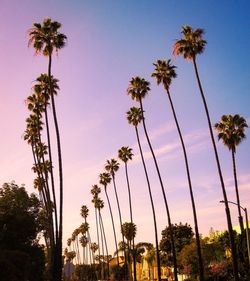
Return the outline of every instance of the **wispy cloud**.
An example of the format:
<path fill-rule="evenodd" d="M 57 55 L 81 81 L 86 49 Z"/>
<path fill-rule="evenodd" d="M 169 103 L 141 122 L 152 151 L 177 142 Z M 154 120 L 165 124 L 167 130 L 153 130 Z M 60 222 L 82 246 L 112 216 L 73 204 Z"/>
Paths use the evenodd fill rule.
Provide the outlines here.
<path fill-rule="evenodd" d="M 207 145 L 209 141 L 207 137 L 207 130 L 203 129 L 199 129 L 183 136 L 185 144 L 188 149 L 192 154 L 197 153 L 205 149 L 206 149 Z M 177 152 L 181 149 L 181 145 L 179 139 L 176 140 L 168 144 L 162 145 L 154 149 L 155 155 L 160 158 L 163 157 L 168 157 L 168 159 L 178 158 L 181 154 Z M 168 133 L 173 131 L 174 128 L 171 124 L 170 126 L 162 127 L 150 133 L 150 140 L 154 140 L 156 141 L 164 136 Z M 145 160 L 151 158 L 151 153 L 148 148 L 144 153 Z M 134 156 L 133 164 L 137 164 L 140 159 L 139 153 Z M 133 146 L 137 151 L 138 144 L 134 144 Z M 143 138 L 143 142 L 146 142 L 145 138 Z M 153 138 L 151 138 L 152 134 Z"/>

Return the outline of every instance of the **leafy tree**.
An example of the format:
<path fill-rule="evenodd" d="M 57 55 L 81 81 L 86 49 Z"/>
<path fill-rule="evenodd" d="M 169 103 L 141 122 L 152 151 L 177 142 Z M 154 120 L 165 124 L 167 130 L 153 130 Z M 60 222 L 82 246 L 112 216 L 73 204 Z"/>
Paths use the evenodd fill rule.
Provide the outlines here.
<path fill-rule="evenodd" d="M 237 114 L 233 116 L 229 114 L 230 115 L 223 115 L 218 123 L 215 124 L 215 127 L 218 132 L 218 140 L 221 140 L 223 143 L 232 153 L 233 170 L 234 176 L 235 187 L 237 203 L 239 218 L 239 222 L 241 229 L 241 234 L 242 232 L 243 234 L 244 230 L 243 220 L 241 212 L 240 198 L 239 194 L 237 177 L 236 166 L 235 156 L 236 152 L 236 148 L 246 137 L 245 132 L 245 128 L 249 127 L 248 126 L 245 119 L 238 114 Z"/>
<path fill-rule="evenodd" d="M 232 259 L 234 274 L 235 281 L 239 281 L 237 255 L 234 238 L 231 218 L 225 186 L 223 177 L 216 145 L 213 133 L 211 121 L 207 103 L 203 90 L 200 79 L 196 60 L 198 55 L 203 53 L 205 46 L 207 42 L 203 38 L 204 30 L 200 28 L 194 30 L 190 25 L 186 25 L 182 27 L 182 32 L 183 37 L 175 42 L 173 53 L 176 55 L 182 55 L 185 59 L 192 60 L 196 77 L 198 84 L 206 115 L 207 118 L 209 131 L 214 151 L 217 167 L 221 185 L 224 200 L 229 234 L 232 251 Z"/>
<path fill-rule="evenodd" d="M 170 86 L 172 82 L 172 79 L 177 77 L 174 65 L 171 65 L 171 60 L 157 60 L 156 64 L 154 62 L 155 70 L 151 76 L 156 78 L 157 84 L 163 84 L 165 90 L 166 90 L 169 101 L 175 122 L 181 143 L 184 156 L 185 163 L 188 182 L 190 195 L 191 199 L 193 215 L 194 218 L 195 232 L 197 248 L 197 252 L 199 260 L 199 264 L 200 280 L 203 281 L 204 279 L 203 264 L 201 252 L 200 240 L 199 233 L 197 216 L 195 203 L 191 178 L 188 160 L 184 141 L 179 123 L 177 117 L 170 92 Z"/>
<path fill-rule="evenodd" d="M 194 235 L 193 231 L 190 225 L 186 224 L 178 223 L 180 224 L 176 224 L 172 225 L 172 229 L 174 234 L 175 240 L 175 245 L 177 258 L 184 246 L 185 246 L 190 244 Z M 160 242 L 160 247 L 162 254 L 162 259 L 166 262 L 171 266 L 173 265 L 173 260 L 171 247 L 172 247 L 170 240 L 170 231 L 168 225 L 162 232 L 162 238 Z"/>
<path fill-rule="evenodd" d="M 29 280 L 33 281 L 37 280 L 40 281 L 44 280 L 45 264 L 45 258 L 43 249 L 43 245 L 39 245 L 39 234 L 44 228 L 40 220 L 41 206 L 39 199 L 34 194 L 28 195 L 24 186 L 19 187 L 18 185 L 13 182 L 9 183 L 5 183 L 0 190 L 0 268 L 5 269 L 1 271 L 1 280 L 4 281 L 10 280 L 15 281 Z"/>

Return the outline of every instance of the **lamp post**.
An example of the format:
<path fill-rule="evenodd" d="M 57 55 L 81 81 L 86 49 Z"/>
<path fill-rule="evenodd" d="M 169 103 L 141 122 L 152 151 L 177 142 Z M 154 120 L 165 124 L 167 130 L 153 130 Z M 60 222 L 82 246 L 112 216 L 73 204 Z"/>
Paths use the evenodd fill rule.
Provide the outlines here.
<path fill-rule="evenodd" d="M 231 201 L 228 201 L 228 203 L 230 203 L 240 207 L 244 212 L 245 214 L 246 226 L 246 230 L 247 246 L 248 256 L 249 264 L 250 266 L 250 247 L 249 236 L 249 232 L 248 217 L 247 208 L 244 208 L 236 203 Z M 222 200 L 221 202 L 220 200 L 220 203 L 224 203 L 226 202 Z"/>

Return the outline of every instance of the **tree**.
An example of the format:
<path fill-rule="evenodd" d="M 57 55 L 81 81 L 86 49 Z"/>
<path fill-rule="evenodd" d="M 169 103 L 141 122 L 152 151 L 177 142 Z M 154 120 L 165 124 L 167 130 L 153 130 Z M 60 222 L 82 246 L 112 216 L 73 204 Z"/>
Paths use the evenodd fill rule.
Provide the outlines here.
<path fill-rule="evenodd" d="M 132 281 L 132 277 L 130 273 L 131 271 L 131 259 L 130 255 L 132 252 L 133 262 L 134 270 L 134 275 L 135 279 L 133 280 L 136 280 L 136 262 L 134 254 L 134 247 L 131 247 L 132 243 L 133 242 L 136 235 L 137 229 L 136 225 L 134 223 L 128 222 L 122 223 L 121 230 L 123 237 L 125 237 L 127 241 L 127 256 L 126 253 L 126 247 L 124 247 L 124 254 L 126 258 L 126 262 L 128 261 L 128 265 L 127 264 L 125 265 L 128 266 L 128 273 Z M 123 245 L 125 245 L 124 241 L 123 240 Z"/>
<path fill-rule="evenodd" d="M 63 181 L 62 158 L 59 128 L 58 124 L 52 84 L 51 74 L 52 58 L 54 51 L 58 52 L 58 50 L 64 47 L 66 42 L 67 37 L 62 33 L 58 31 L 61 27 L 60 23 L 56 21 L 53 21 L 49 18 L 45 18 L 42 24 L 38 23 L 34 23 L 32 28 L 29 31 L 29 45 L 32 44 L 36 51 L 36 53 L 42 54 L 48 58 L 48 68 L 49 86 L 54 122 L 56 135 L 58 155 L 59 177 L 59 218 L 58 237 L 56 240 L 55 253 L 52 276 L 52 281 L 60 281 L 62 278 L 62 246 L 63 224 Z"/>
<path fill-rule="evenodd" d="M 123 146 L 118 151 L 118 158 L 122 161 L 124 162 L 125 168 L 126 179 L 127 183 L 129 199 L 130 218 L 130 222 L 133 223 L 133 217 L 132 206 L 131 193 L 129 179 L 128 175 L 128 171 L 127 162 L 130 160 L 132 160 L 133 153 L 132 152 L 132 148 L 127 147 Z M 134 281 L 136 281 L 137 277 L 136 276 L 136 259 L 133 255 L 134 276 Z M 132 248 L 134 253 L 135 246 L 134 240 L 134 238 L 132 242 Z"/>
<path fill-rule="evenodd" d="M 184 246 L 190 244 L 194 234 L 190 225 L 186 224 L 178 223 L 180 224 L 176 224 L 172 225 L 172 230 L 174 233 L 176 250 L 177 258 Z M 171 248 L 172 246 L 170 240 L 170 231 L 168 225 L 162 232 L 162 238 L 160 242 L 160 247 L 162 254 L 163 252 L 163 256 L 162 258 L 168 262 L 171 267 L 173 263 L 173 260 Z"/>
<path fill-rule="evenodd" d="M 142 113 L 142 122 L 147 141 L 152 155 L 158 176 L 160 183 L 161 189 L 163 196 L 164 201 L 166 210 L 168 222 L 171 229 L 171 218 L 168 204 L 164 187 L 160 171 L 157 160 L 155 156 L 153 148 L 146 128 L 142 99 L 146 97 L 150 90 L 150 83 L 143 78 L 136 76 L 138 77 L 133 77 L 130 82 L 127 91 L 128 95 L 130 95 L 132 99 L 138 102 L 139 102 L 141 111 Z M 172 244 L 173 242 L 173 248 L 172 246 L 174 261 L 174 271 L 175 279 L 176 281 L 178 280 L 177 271 L 177 267 L 175 251 L 174 242 L 174 238 L 172 235 L 171 240 Z M 158 250 L 158 245 L 156 246 L 157 260 L 157 264 L 160 263 L 160 258 Z M 158 277 L 160 278 L 160 272 L 158 272 Z M 160 270 L 160 267 L 158 267 L 158 271 Z"/>
<path fill-rule="evenodd" d="M 190 195 L 191 199 L 193 215 L 194 219 L 195 231 L 197 250 L 199 264 L 200 280 L 203 281 L 204 279 L 203 264 L 201 252 L 200 240 L 199 233 L 197 216 L 195 202 L 194 198 L 192 185 L 191 178 L 188 161 L 185 144 L 183 138 L 175 110 L 170 93 L 169 89 L 172 82 L 172 79 L 177 77 L 174 65 L 171 65 L 171 60 L 164 61 L 160 60 L 153 64 L 155 66 L 155 70 L 151 77 L 156 77 L 157 84 L 163 84 L 165 90 L 166 90 L 175 122 L 181 143 L 184 156 L 185 163 L 188 182 Z"/>
<path fill-rule="evenodd" d="M 142 149 L 139 135 L 138 130 L 138 124 L 143 120 L 143 116 L 141 108 L 133 107 L 131 107 L 129 111 L 127 113 L 127 117 L 128 123 L 133 125 L 135 127 L 136 135 L 140 153 L 146 179 L 149 193 L 152 211 L 153 216 L 154 228 L 155 236 L 155 240 L 157 252 L 157 259 L 158 277 L 158 281 L 162 280 L 161 279 L 161 274 L 160 259 L 158 243 L 157 222 L 156 220 L 155 209 L 152 194 L 151 187 L 148 174 L 146 165 Z"/>
<path fill-rule="evenodd" d="M 222 173 L 218 154 L 214 138 L 211 122 L 210 116 L 206 100 L 201 83 L 198 71 L 196 60 L 199 54 L 203 53 L 205 46 L 207 42 L 203 38 L 204 30 L 200 28 L 195 30 L 190 26 L 187 25 L 182 27 L 182 33 L 183 37 L 174 44 L 174 48 L 173 53 L 176 55 L 183 55 L 184 59 L 192 60 L 196 77 L 207 118 L 210 135 L 214 151 L 217 167 L 221 185 L 224 200 L 225 204 L 225 210 L 227 219 L 228 229 L 230 237 L 232 252 L 232 259 L 234 274 L 235 281 L 239 281 L 238 269 L 237 256 L 234 238 L 231 218 L 230 211 L 228 204 L 227 195 L 224 182 Z"/>
<path fill-rule="evenodd" d="M 82 205 L 80 215 L 81 213 L 81 215 L 84 219 L 85 224 L 89 224 L 87 223 L 87 219 L 89 212 L 89 210 L 87 206 L 86 205 Z M 93 261 L 93 256 L 91 255 L 91 251 L 90 247 L 91 243 L 91 239 L 90 235 L 89 228 L 85 231 L 87 232 L 87 237 L 89 242 L 88 243 L 89 249 L 89 253 L 90 263 L 92 263 L 91 259 L 91 257 Z"/>
<path fill-rule="evenodd" d="M 99 183 L 104 186 L 104 189 L 105 193 L 109 208 L 111 219 L 112 225 L 114 236 L 116 251 L 118 251 L 117 237 L 116 234 L 115 226 L 114 221 L 113 214 L 110 202 L 107 191 L 107 186 L 109 182 L 110 184 L 111 179 L 110 174 L 104 172 L 99 175 L 100 180 Z M 117 262 L 119 265 L 119 258 L 117 254 Z"/>
<path fill-rule="evenodd" d="M 244 230 L 243 220 L 241 212 L 240 198 L 239 194 L 237 177 L 236 166 L 235 156 L 236 152 L 236 148 L 246 137 L 245 132 L 245 128 L 249 127 L 248 126 L 245 119 L 238 114 L 237 114 L 233 116 L 229 114 L 230 115 L 223 115 L 218 123 L 215 124 L 215 127 L 218 132 L 218 140 L 221 140 L 223 143 L 232 153 L 233 170 L 234 176 L 235 187 L 237 203 L 239 218 L 239 222 L 241 230 L 241 234 L 242 232 L 243 234 Z"/>
<path fill-rule="evenodd" d="M 10 183 L 5 183 L 0 190 L 0 268 L 5 270 L 1 270 L 1 280 L 4 281 L 10 280 L 17 281 L 29 280 L 33 281 L 37 280 L 40 281 L 44 280 L 45 266 L 45 259 L 43 245 L 39 244 L 39 233 L 45 229 L 40 216 L 42 209 L 40 201 L 35 194 L 28 195 L 28 194 L 24 186 L 19 186 L 13 182 Z"/>
<path fill-rule="evenodd" d="M 122 227 L 122 218 L 120 206 L 117 190 L 115 179 L 115 174 L 119 169 L 119 165 L 118 161 L 112 158 L 113 159 L 107 160 L 105 167 L 105 170 L 111 175 L 113 183 L 115 194 L 118 210 L 119 215 L 120 227 L 121 229 Z M 122 233 L 122 240 L 124 243 L 124 237 Z M 119 262 L 119 259 L 118 260 Z"/>

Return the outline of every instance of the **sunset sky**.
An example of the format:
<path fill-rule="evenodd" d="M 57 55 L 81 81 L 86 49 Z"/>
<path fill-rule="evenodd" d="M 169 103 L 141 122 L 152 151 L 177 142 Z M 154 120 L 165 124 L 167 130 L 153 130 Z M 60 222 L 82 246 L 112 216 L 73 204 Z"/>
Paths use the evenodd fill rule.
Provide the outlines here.
<path fill-rule="evenodd" d="M 142 76 L 151 83 L 151 93 L 144 99 L 145 115 L 149 134 L 158 159 L 166 191 L 173 223 L 186 222 L 194 226 L 183 156 L 167 97 L 162 87 L 157 85 L 150 75 L 154 71 L 153 63 L 158 59 L 173 59 L 178 77 L 174 80 L 170 89 L 187 147 L 200 230 L 203 235 L 207 235 L 211 226 L 217 230 L 226 230 L 226 220 L 224 206 L 218 202 L 223 199 L 205 115 L 194 74 L 192 63 L 172 56 L 174 41 L 180 38 L 181 27 L 186 24 L 205 29 L 205 38 L 208 42 L 203 54 L 197 58 L 198 67 L 210 111 L 213 124 L 220 120 L 223 114 L 241 114 L 250 125 L 250 16 L 250 3 L 246 0 L 237 1 L 229 0 L 220 1 L 128 0 L 42 0 L 0 0 L 0 130 L 1 134 L 0 157 L 0 184 L 14 180 L 18 184 L 25 184 L 28 191 L 33 192 L 32 184 L 34 175 L 31 169 L 33 162 L 31 149 L 22 138 L 28 113 L 24 101 L 30 93 L 35 79 L 42 73 L 47 71 L 48 59 L 34 53 L 34 49 L 28 46 L 28 30 L 34 22 L 42 22 L 46 16 L 62 23 L 61 32 L 68 36 L 67 45 L 53 57 L 52 74 L 59 79 L 60 91 L 56 99 L 63 154 L 64 186 L 64 241 L 71 236 L 72 231 L 81 224 L 80 207 L 84 204 L 90 208 L 89 222 L 93 241 L 96 241 L 94 213 L 90 191 L 92 185 L 98 183 L 98 176 L 103 170 L 106 160 L 117 156 L 118 149 L 123 146 L 132 146 L 135 156 L 129 167 L 133 202 L 134 220 L 138 229 L 136 242 L 148 241 L 154 242 L 152 215 L 145 178 L 139 155 L 134 128 L 126 122 L 126 112 L 130 107 L 138 105 L 125 93 L 132 76 Z M 250 133 L 247 129 L 247 137 L 239 147 L 236 154 L 241 202 L 242 206 L 250 209 Z M 159 234 L 168 225 L 159 183 L 147 144 L 141 127 L 140 132 L 155 200 Z M 217 144 L 229 200 L 236 202 L 232 170 L 231 153 L 221 144 Z M 120 198 L 123 221 L 129 221 L 128 200 L 124 169 L 122 163 L 116 176 L 118 192 Z M 110 217 L 105 198 L 103 214 L 110 249 L 114 249 Z M 118 214 L 112 184 L 108 188 L 116 222 L 118 228 Z M 233 225 L 238 225 L 237 207 L 231 206 Z"/>

